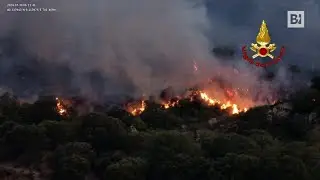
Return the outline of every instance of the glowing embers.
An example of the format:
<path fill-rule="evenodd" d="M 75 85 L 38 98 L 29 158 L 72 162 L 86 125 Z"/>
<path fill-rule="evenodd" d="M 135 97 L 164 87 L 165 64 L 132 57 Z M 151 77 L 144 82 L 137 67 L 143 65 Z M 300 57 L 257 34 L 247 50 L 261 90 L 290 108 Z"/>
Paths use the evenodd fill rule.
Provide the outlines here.
<path fill-rule="evenodd" d="M 63 102 L 65 101 L 57 97 L 55 98 L 56 102 L 56 109 L 58 114 L 62 116 L 67 116 L 68 114 L 68 107 L 67 102 Z"/>
<path fill-rule="evenodd" d="M 192 91 L 191 94 L 186 97 L 180 98 L 182 97 L 176 97 L 166 102 L 162 101 L 161 103 L 161 107 L 165 109 L 167 109 L 178 106 L 180 101 L 180 100 L 184 99 L 186 100 L 193 101 L 196 99 L 198 99 L 205 104 L 209 106 L 218 106 L 221 110 L 225 110 L 230 109 L 230 113 L 233 114 L 237 114 L 241 112 L 246 112 L 248 108 L 246 107 L 242 108 L 237 104 L 233 103 L 230 101 L 223 101 L 216 98 L 210 96 L 206 93 L 203 91 Z M 140 115 L 147 107 L 145 101 L 142 100 L 137 102 L 129 103 L 125 106 L 126 110 L 134 116 Z M 231 93 L 230 91 L 229 94 Z"/>

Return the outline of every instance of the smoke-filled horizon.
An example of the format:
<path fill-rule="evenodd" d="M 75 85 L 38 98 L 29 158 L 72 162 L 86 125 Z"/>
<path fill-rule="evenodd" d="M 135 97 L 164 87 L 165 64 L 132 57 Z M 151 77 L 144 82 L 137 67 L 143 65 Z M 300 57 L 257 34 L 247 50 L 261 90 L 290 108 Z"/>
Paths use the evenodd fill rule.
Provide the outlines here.
<path fill-rule="evenodd" d="M 255 37 L 258 28 L 254 22 L 246 27 L 239 27 L 234 19 L 241 18 L 237 15 L 228 14 L 228 10 L 219 9 L 219 5 L 226 8 L 225 1 L 214 1 L 203 3 L 184 0 L 101 0 L 95 1 L 85 0 L 27 1 L 34 2 L 38 7 L 55 8 L 57 12 L 5 12 L 6 3 L 14 3 L 9 0 L 0 3 L 1 7 L 0 22 L 0 37 L 2 38 L 0 72 L 2 86 L 25 94 L 36 94 L 42 91 L 52 93 L 63 93 L 65 88 L 71 89 L 80 94 L 94 99 L 98 99 L 106 95 L 118 95 L 125 94 L 134 96 L 151 95 L 169 86 L 179 89 L 183 89 L 204 81 L 218 74 L 240 88 L 251 88 L 257 86 L 259 73 L 262 69 L 253 68 L 241 60 L 237 61 L 233 64 L 221 65 L 220 60 L 212 56 L 209 50 L 217 44 L 232 43 L 238 45 L 243 39 L 238 37 Z M 274 83 L 283 83 L 287 81 L 286 72 L 282 69 L 279 74 L 279 81 Z M 265 91 L 274 84 L 267 82 L 259 82 Z M 235 66 L 240 72 L 236 75 L 232 74 Z M 275 33 L 273 27 L 280 24 L 273 23 L 270 32 Z M 194 72 L 194 61 L 198 67 L 198 71 Z M 257 20 L 256 14 L 252 14 L 254 20 Z M 279 4 L 276 9 L 282 8 Z M 304 37 L 298 37 L 300 41 Z M 245 43 L 250 42 L 247 38 Z M 246 7 L 244 11 L 250 10 Z"/>
<path fill-rule="evenodd" d="M 82 94 L 89 95 L 96 93 L 97 87 L 92 87 L 92 81 L 85 75 L 93 71 L 99 71 L 103 77 L 96 83 L 105 94 L 128 94 L 140 96 L 144 94 L 148 95 L 169 86 L 181 88 L 189 86 L 195 79 L 193 71 L 193 60 L 200 66 L 210 62 L 209 43 L 203 34 L 208 25 L 205 7 L 194 8 L 192 3 L 182 0 L 170 0 L 160 1 L 156 0 L 120 1 L 111 0 L 94 2 L 86 0 L 75 0 L 51 2 L 47 1 L 35 2 L 38 7 L 56 8 L 58 12 L 44 13 L 3 12 L 1 18 L 1 35 L 8 36 L 8 32 L 14 32 L 14 36 L 27 53 L 36 56 L 37 60 L 46 63 L 60 63 L 68 66 L 74 74 L 71 81 L 74 86 L 79 86 Z M 47 76 L 55 76 L 61 72 L 51 72 L 51 74 L 46 73 Z M 12 61 L 6 59 L 8 65 Z M 2 3 L 3 8 L 6 3 Z"/>

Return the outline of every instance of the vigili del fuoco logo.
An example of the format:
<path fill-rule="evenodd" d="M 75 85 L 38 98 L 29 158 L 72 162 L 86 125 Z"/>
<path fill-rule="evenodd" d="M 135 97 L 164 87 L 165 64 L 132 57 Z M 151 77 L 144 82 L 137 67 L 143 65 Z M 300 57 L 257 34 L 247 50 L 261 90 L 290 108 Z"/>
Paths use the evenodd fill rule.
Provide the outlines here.
<path fill-rule="evenodd" d="M 274 43 L 270 44 L 271 40 L 270 36 L 268 31 L 266 22 L 263 20 L 258 34 L 256 38 L 256 43 L 251 43 L 251 45 L 250 50 L 254 52 L 256 54 L 253 54 L 250 58 L 248 55 L 246 46 L 242 46 L 243 59 L 247 61 L 251 64 L 253 64 L 257 66 L 258 67 L 267 67 L 271 65 L 276 64 L 280 61 L 286 49 L 282 46 L 280 50 L 280 54 L 277 56 L 272 55 L 271 53 L 275 51 L 277 47 Z M 262 61 L 257 61 L 260 59 Z M 269 59 L 267 60 L 264 59 Z"/>

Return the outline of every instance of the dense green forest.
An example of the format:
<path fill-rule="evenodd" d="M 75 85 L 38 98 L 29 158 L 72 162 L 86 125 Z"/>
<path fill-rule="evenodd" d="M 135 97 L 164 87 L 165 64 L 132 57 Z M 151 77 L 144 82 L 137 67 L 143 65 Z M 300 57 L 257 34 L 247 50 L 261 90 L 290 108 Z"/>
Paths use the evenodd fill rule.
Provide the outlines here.
<path fill-rule="evenodd" d="M 208 107 L 200 102 L 182 101 L 179 106 L 169 109 L 164 109 L 152 102 L 147 102 L 148 108 L 139 116 L 133 116 L 120 108 L 114 107 L 98 107 L 93 113 L 85 114 L 79 114 L 71 109 L 69 116 L 61 116 L 57 113 L 55 97 L 44 97 L 32 104 L 21 103 L 13 96 L 7 93 L 0 97 L 0 179 L 46 179 L 69 180 L 99 179 L 104 180 L 232 180 L 320 180 L 320 102 L 319 79 L 314 79 L 312 87 L 295 93 L 289 99 L 273 104 L 250 109 L 246 112 L 231 116 L 215 107 Z"/>

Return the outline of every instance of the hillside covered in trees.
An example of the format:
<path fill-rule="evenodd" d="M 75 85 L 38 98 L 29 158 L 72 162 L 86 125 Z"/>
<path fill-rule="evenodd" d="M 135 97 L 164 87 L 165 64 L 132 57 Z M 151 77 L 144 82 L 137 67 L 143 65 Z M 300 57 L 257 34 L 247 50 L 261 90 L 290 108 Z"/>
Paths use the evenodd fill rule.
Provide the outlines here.
<path fill-rule="evenodd" d="M 158 105 L 147 101 L 148 108 L 139 116 L 133 116 L 121 108 L 110 106 L 96 108 L 93 112 L 86 114 L 80 114 L 70 109 L 70 113 L 62 117 L 56 109 L 56 102 L 54 97 L 44 97 L 32 104 L 21 103 L 14 96 L 7 94 L 2 95 L 0 99 L 0 179 L 46 179 L 69 180 L 99 179 L 104 180 L 225 180 L 315 180 L 320 179 L 320 95 L 318 80 L 314 78 L 314 83 L 312 87 L 292 95 L 290 99 L 271 105 L 252 108 L 246 112 L 231 116 L 214 107 L 208 107 L 198 102 L 181 102 L 179 106 L 169 109 L 163 109 Z"/>

